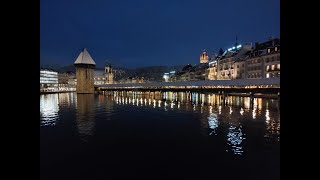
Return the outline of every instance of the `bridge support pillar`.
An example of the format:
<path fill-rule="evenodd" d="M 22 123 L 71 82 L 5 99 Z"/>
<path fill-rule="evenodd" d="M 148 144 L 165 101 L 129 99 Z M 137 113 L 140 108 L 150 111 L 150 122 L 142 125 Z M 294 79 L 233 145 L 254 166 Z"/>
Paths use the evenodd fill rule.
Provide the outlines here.
<path fill-rule="evenodd" d="M 254 105 L 254 93 L 250 92 L 250 108 L 253 109 Z"/>
<path fill-rule="evenodd" d="M 227 93 L 223 91 L 220 92 L 221 96 L 220 100 L 222 101 L 221 103 L 224 107 L 226 104 L 226 99 Z"/>

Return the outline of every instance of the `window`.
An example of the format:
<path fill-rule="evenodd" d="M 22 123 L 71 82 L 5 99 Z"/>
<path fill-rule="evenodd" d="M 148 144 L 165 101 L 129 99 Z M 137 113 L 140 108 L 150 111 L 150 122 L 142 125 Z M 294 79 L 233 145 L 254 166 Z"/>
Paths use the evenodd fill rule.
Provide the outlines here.
<path fill-rule="evenodd" d="M 280 64 L 277 64 L 277 69 L 280 70 Z"/>
<path fill-rule="evenodd" d="M 239 65 L 237 65 L 237 68 L 239 68 Z"/>
<path fill-rule="evenodd" d="M 266 75 L 266 78 L 269 78 L 270 76 L 268 72 Z"/>
<path fill-rule="evenodd" d="M 277 51 L 277 47 L 275 47 L 275 51 Z"/>
<path fill-rule="evenodd" d="M 267 52 L 270 53 L 270 49 L 268 48 Z"/>
<path fill-rule="evenodd" d="M 269 58 L 266 58 L 266 62 L 269 63 Z"/>
<path fill-rule="evenodd" d="M 275 61 L 275 57 L 272 57 L 271 60 L 271 62 L 274 62 Z"/>
<path fill-rule="evenodd" d="M 271 68 L 273 71 L 275 67 L 275 65 L 272 65 Z"/>

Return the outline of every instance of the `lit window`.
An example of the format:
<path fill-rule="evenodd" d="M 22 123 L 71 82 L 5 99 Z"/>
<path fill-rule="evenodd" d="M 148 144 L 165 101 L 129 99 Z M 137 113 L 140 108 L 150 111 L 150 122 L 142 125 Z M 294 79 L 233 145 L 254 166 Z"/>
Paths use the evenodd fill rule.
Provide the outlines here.
<path fill-rule="evenodd" d="M 277 69 L 280 70 L 280 64 L 277 64 Z"/>
<path fill-rule="evenodd" d="M 269 78 L 270 76 L 268 72 L 266 75 L 266 78 Z"/>
<path fill-rule="evenodd" d="M 275 67 L 275 65 L 272 65 L 271 68 L 273 71 Z"/>
<path fill-rule="evenodd" d="M 275 47 L 275 51 L 277 51 L 277 47 Z"/>
<path fill-rule="evenodd" d="M 268 66 L 270 65 L 266 66 L 266 70 L 268 71 L 270 67 Z"/>
<path fill-rule="evenodd" d="M 269 52 L 267 53 L 270 53 L 270 49 L 266 50 Z"/>

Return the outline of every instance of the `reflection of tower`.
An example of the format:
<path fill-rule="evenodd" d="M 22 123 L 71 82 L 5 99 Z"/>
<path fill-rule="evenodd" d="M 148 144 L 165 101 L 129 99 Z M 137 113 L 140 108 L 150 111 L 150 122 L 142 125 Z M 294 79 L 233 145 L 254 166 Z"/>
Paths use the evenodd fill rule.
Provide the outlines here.
<path fill-rule="evenodd" d="M 200 63 L 208 63 L 209 59 L 208 55 L 207 54 L 206 50 L 203 50 L 202 54 L 200 56 Z"/>
<path fill-rule="evenodd" d="M 114 82 L 114 74 L 112 70 L 112 68 L 110 64 L 107 64 L 105 67 L 105 84 L 113 84 Z"/>
<path fill-rule="evenodd" d="M 95 124 L 94 117 L 95 119 L 94 106 L 94 95 L 92 94 L 78 94 L 77 97 L 77 120 L 78 132 L 82 140 L 87 141 L 87 138 L 92 135 L 94 126 Z"/>
<path fill-rule="evenodd" d="M 96 65 L 94 61 L 86 49 L 84 48 L 81 52 L 78 57 L 74 63 L 76 70 L 76 80 L 77 78 L 76 90 L 78 94 L 85 93 L 90 93 L 90 94 L 94 93 L 94 70 Z"/>

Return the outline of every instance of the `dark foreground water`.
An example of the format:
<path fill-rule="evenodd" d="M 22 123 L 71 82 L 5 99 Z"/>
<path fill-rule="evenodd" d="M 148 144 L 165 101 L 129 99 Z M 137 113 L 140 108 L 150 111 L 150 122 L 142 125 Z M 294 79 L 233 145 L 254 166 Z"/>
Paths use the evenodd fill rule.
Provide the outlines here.
<path fill-rule="evenodd" d="M 275 180 L 280 178 L 280 110 L 278 100 L 255 98 L 251 104 L 249 97 L 229 97 L 225 106 L 220 100 L 220 96 L 211 94 L 183 93 L 177 93 L 168 92 L 163 95 L 143 93 L 120 93 L 112 95 L 78 95 L 74 93 L 68 93 L 40 95 L 40 179 L 69 180 L 89 179 L 87 180 L 122 179 L 218 179 Z"/>

